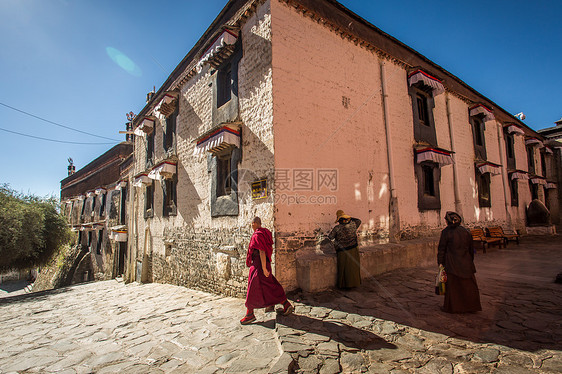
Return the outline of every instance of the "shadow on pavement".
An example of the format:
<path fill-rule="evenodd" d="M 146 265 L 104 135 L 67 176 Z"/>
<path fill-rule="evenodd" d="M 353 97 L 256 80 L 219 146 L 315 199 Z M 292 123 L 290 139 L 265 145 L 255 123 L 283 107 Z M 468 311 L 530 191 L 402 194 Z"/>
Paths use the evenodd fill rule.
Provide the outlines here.
<path fill-rule="evenodd" d="M 375 350 L 384 348 L 389 349 L 397 349 L 395 345 L 387 342 L 386 340 L 371 332 L 359 329 L 344 323 L 335 320 L 331 321 L 322 320 L 302 315 L 293 314 L 285 317 L 279 317 L 279 323 L 285 326 L 293 329 L 306 331 L 302 338 L 307 339 L 307 334 L 309 340 L 319 341 L 323 340 L 322 336 L 344 345 L 350 348 Z"/>
<path fill-rule="evenodd" d="M 63 288 L 34 292 L 12 296 L 8 296 L 0 297 L 0 305 L 22 302 L 33 301 L 40 301 L 46 299 L 51 295 L 60 294 L 69 291 L 69 287 L 63 287 Z"/>
<path fill-rule="evenodd" d="M 347 291 L 333 290 L 313 294 L 301 293 L 292 296 L 299 299 L 302 303 L 391 321 L 416 328 L 478 343 L 493 343 L 532 352 L 542 349 L 562 350 L 562 285 L 556 284 L 547 276 L 538 277 L 542 271 L 549 275 L 561 264 L 560 237 L 546 244 L 511 247 L 481 255 L 476 274 L 481 296 L 483 312 L 464 314 L 450 314 L 442 312 L 439 307 L 443 304 L 443 296 L 434 295 L 435 268 L 400 269 L 365 280 L 357 289 Z"/>

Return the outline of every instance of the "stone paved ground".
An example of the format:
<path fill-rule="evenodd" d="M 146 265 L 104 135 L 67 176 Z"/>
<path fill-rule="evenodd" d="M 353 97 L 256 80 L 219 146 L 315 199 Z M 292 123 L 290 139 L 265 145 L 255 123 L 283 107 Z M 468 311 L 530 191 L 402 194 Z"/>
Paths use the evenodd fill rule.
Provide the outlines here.
<path fill-rule="evenodd" d="M 21 372 L 104 373 L 116 372 L 133 373 L 267 373 L 340 373 L 557 373 L 562 373 L 562 285 L 553 283 L 554 276 L 562 270 L 562 237 L 526 238 L 520 246 L 511 243 L 507 249 L 493 249 L 476 257 L 477 274 L 484 311 L 475 314 L 451 315 L 438 310 L 443 298 L 433 294 L 435 268 L 404 269 L 374 277 L 355 290 L 292 295 L 296 305 L 296 314 L 285 317 L 257 312 L 259 322 L 249 326 L 240 326 L 238 320 L 243 312 L 243 300 L 220 297 L 171 285 L 151 284 L 125 284 L 111 281 L 86 284 L 49 292 L 0 299 L 0 373 Z"/>
<path fill-rule="evenodd" d="M 176 286 L 157 284 L 123 284 L 113 280 L 73 286 L 50 292 L 0 299 L 0 373 L 20 372 L 95 373 L 203 373 L 227 372 L 238 373 L 265 373 L 280 354 L 273 328 L 275 320 L 247 329 L 239 324 L 238 319 L 243 311 L 243 301 L 235 298 L 225 298 Z"/>
<path fill-rule="evenodd" d="M 436 268 L 403 269 L 372 278 L 357 289 L 350 291 L 331 291 L 310 295 L 293 295 L 298 302 L 296 316 L 278 318 L 277 329 L 285 354 L 281 361 L 292 362 L 295 371 L 329 373 L 348 372 L 399 373 L 562 373 L 562 285 L 553 283 L 556 274 L 562 271 L 562 238 L 558 236 L 547 238 L 526 238 L 521 245 L 510 244 L 507 249 L 493 249 L 484 254 L 479 252 L 476 259 L 477 275 L 481 296 L 483 311 L 478 313 L 457 315 L 440 312 L 443 297 L 433 294 Z"/>

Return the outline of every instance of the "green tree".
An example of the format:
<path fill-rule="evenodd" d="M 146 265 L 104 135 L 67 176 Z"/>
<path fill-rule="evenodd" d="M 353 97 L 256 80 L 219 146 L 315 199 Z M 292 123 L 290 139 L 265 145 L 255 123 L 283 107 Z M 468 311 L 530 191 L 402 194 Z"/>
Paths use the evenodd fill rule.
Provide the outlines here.
<path fill-rule="evenodd" d="M 7 185 L 0 185 L 0 271 L 12 269 L 24 269 L 44 265 L 58 248 L 68 242 L 70 235 L 65 218 L 58 212 L 56 198 L 41 198 L 31 195 L 24 195 L 16 192 Z"/>

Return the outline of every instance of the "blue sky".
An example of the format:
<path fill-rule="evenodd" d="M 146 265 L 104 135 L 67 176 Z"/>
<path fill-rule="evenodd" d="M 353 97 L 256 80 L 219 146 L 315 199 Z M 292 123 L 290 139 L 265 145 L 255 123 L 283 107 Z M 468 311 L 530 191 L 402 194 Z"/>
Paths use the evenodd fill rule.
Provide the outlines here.
<path fill-rule="evenodd" d="M 158 88 L 200 37 L 225 4 L 227 0 L 168 0 L 159 2 L 138 0 L 0 0 L 0 128 L 39 137 L 69 142 L 81 142 L 90 144 L 57 143 L 22 136 L 0 130 L 0 183 L 8 183 L 16 190 L 42 196 L 60 193 L 60 180 L 66 177 L 67 158 L 72 157 L 78 170 L 124 138 L 117 132 L 124 129 L 128 111 L 138 113 L 144 105 L 146 94 L 154 86 Z M 535 129 L 550 127 L 562 116 L 562 80 L 560 70 L 562 62 L 562 2 L 553 0 L 473 1 L 469 7 L 466 2 L 438 1 L 429 2 L 384 0 L 371 1 L 345 0 L 343 4 L 373 24 L 416 50 L 457 76 L 511 113 L 524 112 L 528 118 L 523 122 Z M 62 128 L 6 107 L 6 105 L 62 125 L 100 136 L 96 137 Z"/>

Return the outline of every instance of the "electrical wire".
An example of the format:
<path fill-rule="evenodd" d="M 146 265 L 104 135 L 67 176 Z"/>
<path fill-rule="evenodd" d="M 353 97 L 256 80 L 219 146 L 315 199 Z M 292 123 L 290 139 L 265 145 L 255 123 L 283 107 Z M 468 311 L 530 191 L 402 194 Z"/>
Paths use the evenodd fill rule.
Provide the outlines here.
<path fill-rule="evenodd" d="M 70 144 L 91 145 L 101 145 L 114 144 L 119 141 L 113 142 L 105 142 L 95 143 L 79 142 L 67 141 L 52 139 L 45 138 L 17 132 L 9 130 L 2 128 L 0 128 L 1 131 L 4 131 L 10 133 L 41 140 L 60 143 Z"/>
<path fill-rule="evenodd" d="M 118 142 L 118 140 L 111 138 L 106 137 L 95 134 L 90 133 L 70 127 L 51 121 L 35 115 L 16 108 L 1 102 L 0 101 L 0 105 L 21 113 L 32 117 L 51 124 L 67 129 L 84 134 L 100 138 L 114 141 Z M 79 143 L 82 144 L 95 144 L 93 143 Z M 108 143 L 96 143 L 99 144 L 110 144 Z"/>

